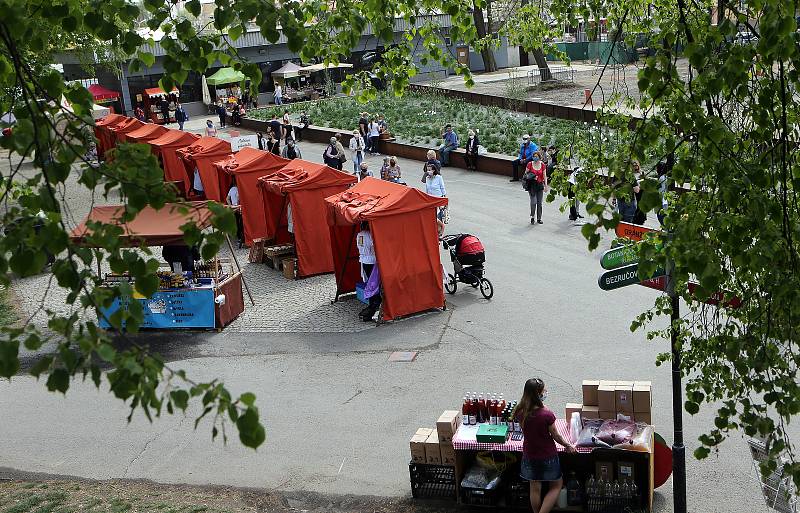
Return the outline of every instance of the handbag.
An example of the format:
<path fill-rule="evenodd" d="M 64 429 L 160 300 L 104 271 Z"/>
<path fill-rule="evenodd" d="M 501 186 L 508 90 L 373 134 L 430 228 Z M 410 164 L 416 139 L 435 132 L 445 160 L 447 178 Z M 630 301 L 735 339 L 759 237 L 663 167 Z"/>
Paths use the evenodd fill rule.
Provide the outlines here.
<path fill-rule="evenodd" d="M 451 219 L 449 211 L 449 206 L 444 206 L 443 209 L 443 223 L 448 225 Z"/>

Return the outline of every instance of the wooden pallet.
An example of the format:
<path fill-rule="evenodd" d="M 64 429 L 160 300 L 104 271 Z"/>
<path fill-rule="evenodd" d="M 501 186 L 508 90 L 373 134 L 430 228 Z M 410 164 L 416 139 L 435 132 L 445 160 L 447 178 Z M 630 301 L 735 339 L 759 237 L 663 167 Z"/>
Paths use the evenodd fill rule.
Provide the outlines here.
<path fill-rule="evenodd" d="M 283 244 L 281 245 L 276 245 L 265 247 L 264 254 L 265 260 L 268 266 L 281 271 L 281 261 L 285 258 L 295 255 L 295 248 L 293 244 Z"/>

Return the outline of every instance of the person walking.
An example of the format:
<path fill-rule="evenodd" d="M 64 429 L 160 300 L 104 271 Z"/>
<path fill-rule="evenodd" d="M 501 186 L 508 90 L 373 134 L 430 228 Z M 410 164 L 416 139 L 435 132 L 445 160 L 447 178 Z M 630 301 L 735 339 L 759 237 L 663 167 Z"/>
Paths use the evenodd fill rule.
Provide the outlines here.
<path fill-rule="evenodd" d="M 292 160 L 295 159 L 302 159 L 301 151 L 292 138 L 289 138 L 286 142 L 286 144 L 282 150 L 281 155 L 283 158 Z"/>
<path fill-rule="evenodd" d="M 615 198 L 617 209 L 621 217 L 623 222 L 632 223 L 633 224 L 637 209 L 637 201 L 636 196 L 640 191 L 639 181 L 635 178 L 632 184 L 632 192 L 630 193 L 628 198 L 618 197 Z M 639 173 L 640 166 L 638 161 L 634 160 L 632 164 L 635 176 Z M 628 193 L 628 191 L 623 192 Z"/>
<path fill-rule="evenodd" d="M 343 165 L 347 160 L 347 155 L 345 151 L 344 147 L 341 141 L 342 137 L 342 133 L 336 133 L 335 135 L 337 152 L 338 156 L 338 161 L 339 159 L 337 170 L 343 170 Z"/>
<path fill-rule="evenodd" d="M 282 126 L 284 139 L 287 144 L 289 139 L 294 139 L 293 134 L 292 136 L 293 129 L 288 110 L 284 110 L 284 113 L 282 119 Z"/>
<path fill-rule="evenodd" d="M 181 103 L 178 103 L 175 112 L 175 119 L 179 126 L 179 130 L 184 131 L 184 124 L 189 118 Z"/>
<path fill-rule="evenodd" d="M 380 127 L 374 116 L 368 126 L 369 144 L 369 150 L 372 155 L 381 155 L 378 151 L 378 143 L 380 136 Z"/>
<path fill-rule="evenodd" d="M 465 148 L 465 154 L 464 159 L 468 170 L 477 170 L 476 166 L 478 157 L 478 147 L 480 143 L 475 131 L 469 129 L 467 142 Z"/>
<path fill-rule="evenodd" d="M 426 193 L 432 196 L 439 197 L 446 197 L 446 191 L 444 181 L 439 169 L 432 163 L 428 163 L 426 166 L 426 172 L 424 180 Z M 440 237 L 444 233 L 445 207 L 439 207 L 437 210 L 437 230 Z"/>
<path fill-rule="evenodd" d="M 274 111 L 268 124 L 273 135 L 276 139 L 280 141 L 283 137 L 282 138 L 283 132 L 283 127 L 282 123 L 278 120 L 277 115 Z"/>
<path fill-rule="evenodd" d="M 219 118 L 220 127 L 224 129 L 226 126 L 226 117 L 227 113 L 224 105 L 222 100 L 218 100 L 217 105 L 216 111 Z"/>
<path fill-rule="evenodd" d="M 548 188 L 547 167 L 541 159 L 541 155 L 538 151 L 533 154 L 531 162 L 527 165 L 524 179 L 530 198 L 530 224 L 536 223 L 543 224 L 542 217 L 543 198 L 544 193 Z"/>
<path fill-rule="evenodd" d="M 282 88 L 280 84 L 281 83 L 276 83 L 274 91 L 274 104 L 277 105 L 282 105 Z"/>
<path fill-rule="evenodd" d="M 568 178 L 568 196 L 570 207 L 569 220 L 574 221 L 584 217 L 579 214 L 579 202 L 576 196 L 575 190 L 577 186 L 577 176 L 579 169 L 576 167 L 572 169 Z"/>
<path fill-rule="evenodd" d="M 576 453 L 576 447 L 560 435 L 555 425 L 556 415 L 542 403 L 547 397 L 547 389 L 543 381 L 537 377 L 526 381 L 522 396 L 516 408 L 515 420 L 520 423 L 523 434 L 523 451 L 519 477 L 529 482 L 529 497 L 532 511 L 538 513 L 550 513 L 556 504 L 563 484 L 563 478 L 555 442 L 557 442 L 564 447 L 567 453 Z M 542 498 L 542 482 L 548 482 L 547 494 Z"/>
<path fill-rule="evenodd" d="M 280 146 L 280 138 L 274 134 L 274 132 L 270 130 L 267 141 L 267 146 L 266 150 L 276 155 L 281 155 Z"/>
<path fill-rule="evenodd" d="M 371 149 L 369 137 L 369 131 L 368 112 L 361 112 L 357 125 L 358 132 L 364 140 L 365 144 L 365 151 L 371 152 Z"/>
<path fill-rule="evenodd" d="M 166 98 L 162 98 L 160 102 L 160 110 L 164 122 L 163 125 L 168 125 L 170 122 L 169 107 L 169 103 Z"/>
<path fill-rule="evenodd" d="M 340 169 L 341 162 L 339 159 L 337 145 L 337 139 L 334 137 L 330 137 L 329 144 L 326 148 L 323 154 L 324 163 L 328 166 L 336 169 Z"/>
<path fill-rule="evenodd" d="M 302 133 L 310 124 L 310 119 L 306 112 L 302 112 L 300 117 L 299 124 L 295 129 L 296 139 L 297 143 L 298 142 L 302 141 Z"/>
<path fill-rule="evenodd" d="M 209 119 L 206 123 L 205 134 L 208 137 L 216 137 L 217 135 L 217 131 L 216 127 L 214 127 L 213 121 Z"/>
<path fill-rule="evenodd" d="M 525 169 L 532 158 L 534 152 L 538 150 L 538 146 L 530 140 L 530 136 L 526 133 L 522 138 L 522 143 L 517 157 L 512 164 L 512 178 L 508 181 L 512 182 L 519 181 L 519 168 Z"/>
<path fill-rule="evenodd" d="M 352 157 L 354 173 L 355 174 L 359 173 L 360 166 L 364 158 L 365 142 L 363 137 L 358 129 L 354 130 L 349 143 L 349 148 L 352 153 Z"/>
<path fill-rule="evenodd" d="M 443 143 L 439 149 L 441 156 L 441 166 L 445 167 L 449 165 L 449 154 L 459 146 L 458 137 L 456 133 L 452 129 L 451 125 L 447 123 L 442 134 Z"/>
<path fill-rule="evenodd" d="M 426 154 L 427 161 L 423 164 L 422 173 L 422 181 L 424 184 L 426 177 L 426 172 L 428 168 L 428 164 L 433 164 L 441 173 L 441 163 L 436 157 L 436 152 L 433 150 L 428 150 Z"/>

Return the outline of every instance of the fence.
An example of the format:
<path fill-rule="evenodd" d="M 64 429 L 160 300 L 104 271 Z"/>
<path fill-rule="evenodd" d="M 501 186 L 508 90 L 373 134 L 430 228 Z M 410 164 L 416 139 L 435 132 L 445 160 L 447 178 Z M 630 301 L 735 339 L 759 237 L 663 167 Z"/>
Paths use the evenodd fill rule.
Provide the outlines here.
<path fill-rule="evenodd" d="M 537 85 L 543 82 L 554 81 L 567 81 L 574 82 L 574 69 L 560 66 L 550 66 L 546 68 L 539 68 L 533 69 L 528 72 L 528 85 Z"/>

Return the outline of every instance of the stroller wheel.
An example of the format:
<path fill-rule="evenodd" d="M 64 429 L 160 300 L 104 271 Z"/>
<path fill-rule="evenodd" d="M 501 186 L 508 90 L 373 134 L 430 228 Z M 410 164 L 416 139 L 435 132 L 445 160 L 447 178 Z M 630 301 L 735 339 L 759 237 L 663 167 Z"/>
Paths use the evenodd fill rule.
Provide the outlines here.
<path fill-rule="evenodd" d="M 491 299 L 493 295 L 493 285 L 489 280 L 485 278 L 481 278 L 480 283 L 480 290 L 483 297 L 487 299 Z"/>
<path fill-rule="evenodd" d="M 446 291 L 451 295 L 455 293 L 457 289 L 457 285 L 456 278 L 451 274 L 447 274 L 447 280 L 444 286 Z"/>

